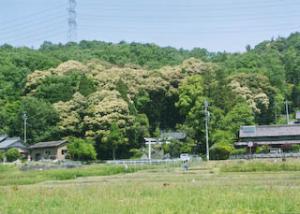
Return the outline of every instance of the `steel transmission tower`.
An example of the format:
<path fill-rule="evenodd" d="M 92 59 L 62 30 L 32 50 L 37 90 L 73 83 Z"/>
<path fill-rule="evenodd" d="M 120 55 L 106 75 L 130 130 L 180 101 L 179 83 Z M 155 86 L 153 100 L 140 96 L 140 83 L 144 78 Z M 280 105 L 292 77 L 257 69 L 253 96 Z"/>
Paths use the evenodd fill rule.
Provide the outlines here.
<path fill-rule="evenodd" d="M 77 39 L 77 23 L 76 19 L 77 19 L 76 7 L 77 5 L 76 0 L 69 0 L 69 5 L 68 12 L 69 16 L 68 21 L 68 40 L 69 42 L 78 40 Z"/>

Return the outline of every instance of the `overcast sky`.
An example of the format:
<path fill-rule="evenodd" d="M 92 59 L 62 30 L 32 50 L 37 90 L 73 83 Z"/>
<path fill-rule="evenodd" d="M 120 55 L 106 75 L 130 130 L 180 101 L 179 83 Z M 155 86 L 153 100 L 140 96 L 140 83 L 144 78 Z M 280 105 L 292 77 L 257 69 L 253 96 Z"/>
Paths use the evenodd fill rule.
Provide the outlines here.
<path fill-rule="evenodd" d="M 132 42 L 155 43 L 162 46 L 171 46 L 189 49 L 196 47 L 206 48 L 211 51 L 244 51 L 246 44 L 253 46 L 261 41 L 282 36 L 288 36 L 291 32 L 300 31 L 300 0 L 121 0 L 77 0 L 77 40 L 98 40 L 110 42 L 118 42 L 122 40 Z M 0 44 L 7 43 L 19 46 L 24 45 L 37 48 L 44 40 L 55 42 L 67 42 L 68 22 L 68 0 L 0 0 Z"/>

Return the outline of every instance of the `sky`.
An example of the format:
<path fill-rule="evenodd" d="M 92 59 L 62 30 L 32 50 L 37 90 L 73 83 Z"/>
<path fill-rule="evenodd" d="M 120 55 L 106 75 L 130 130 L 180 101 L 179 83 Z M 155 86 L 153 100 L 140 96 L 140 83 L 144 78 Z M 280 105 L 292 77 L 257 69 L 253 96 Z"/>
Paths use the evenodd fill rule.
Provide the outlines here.
<path fill-rule="evenodd" d="M 97 40 L 117 43 L 121 41 L 132 42 L 153 43 L 163 46 L 172 46 L 178 48 L 191 49 L 195 47 L 205 48 L 210 51 L 242 52 L 249 43 L 253 47 L 260 42 L 281 36 L 285 37 L 293 32 L 300 31 L 300 0 L 76 0 L 77 24 L 77 41 L 84 40 Z M 66 43 L 68 39 L 68 0 L 0 0 L 0 44 L 8 43 L 17 46 L 27 46 L 36 48 L 45 41 Z"/>

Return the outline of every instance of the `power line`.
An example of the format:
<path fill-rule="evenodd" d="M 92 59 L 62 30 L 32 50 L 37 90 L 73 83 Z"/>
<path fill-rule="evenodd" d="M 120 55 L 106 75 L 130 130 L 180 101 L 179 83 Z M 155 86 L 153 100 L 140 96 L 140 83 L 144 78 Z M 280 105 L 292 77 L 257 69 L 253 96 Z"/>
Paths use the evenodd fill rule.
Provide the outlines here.
<path fill-rule="evenodd" d="M 259 31 L 280 30 L 284 27 L 284 28 L 293 29 L 299 29 L 300 25 L 298 24 L 290 25 L 287 23 L 282 23 L 279 25 L 280 24 L 274 25 L 259 25 L 231 26 L 214 26 L 213 30 L 209 29 L 205 30 L 200 30 L 196 32 L 199 33 L 213 33 L 234 32 L 241 32 L 241 30 L 247 32 L 259 29 L 261 30 Z M 177 33 L 185 33 L 188 31 L 185 29 L 178 29 L 174 30 L 166 29 L 165 26 L 156 26 L 150 25 L 142 26 L 136 27 L 138 26 L 128 26 L 128 25 L 120 27 L 121 26 L 116 26 L 109 24 L 96 24 L 92 25 L 82 24 L 78 26 L 80 27 L 78 28 L 93 28 L 100 27 L 107 30 L 107 29 L 112 30 L 132 32 L 136 32 L 142 30 L 140 29 L 146 27 L 148 31 L 149 30 L 154 31 L 158 31 L 172 34 Z M 193 30 L 197 29 L 198 28 L 194 27 Z"/>
<path fill-rule="evenodd" d="M 81 20 L 82 19 L 89 19 L 89 18 L 93 19 L 93 20 L 98 18 L 102 20 L 104 19 L 111 20 L 118 19 L 122 19 L 126 18 L 126 21 L 130 20 L 135 21 L 140 19 L 143 18 L 143 20 L 152 20 L 150 21 L 156 20 L 160 22 L 166 19 L 170 19 L 171 20 L 175 18 L 179 18 L 183 21 L 187 21 L 183 19 L 199 18 L 204 19 L 210 20 L 219 19 L 225 20 L 224 19 L 236 18 L 236 20 L 246 19 L 247 20 L 262 20 L 265 18 L 272 18 L 270 19 L 279 18 L 291 18 L 291 16 L 296 17 L 294 16 L 299 16 L 299 10 L 294 10 L 295 14 L 291 13 L 293 11 L 289 11 L 289 13 L 279 14 L 273 15 L 275 14 L 268 14 L 267 12 L 263 14 L 256 14 L 258 13 L 250 14 L 242 13 L 238 14 L 234 13 L 234 14 L 226 14 L 219 15 L 221 14 L 202 15 L 196 14 L 182 15 L 166 14 L 162 14 L 158 16 L 156 16 L 152 14 L 135 14 L 127 15 L 126 13 L 126 16 L 119 13 L 117 14 L 103 14 L 105 15 L 94 14 L 88 13 L 90 14 L 81 13 L 77 13 Z"/>
<path fill-rule="evenodd" d="M 0 40 L 11 40 L 12 36 L 15 37 L 12 39 L 20 39 L 24 37 L 31 36 L 37 36 L 35 35 L 41 36 L 41 33 L 45 32 L 46 33 L 51 31 L 52 32 L 58 28 L 59 27 L 55 24 L 59 24 L 63 23 L 64 20 L 54 20 L 56 21 L 52 23 L 56 25 L 46 26 L 44 26 L 36 27 L 30 30 L 30 28 L 26 28 L 26 29 L 23 33 L 16 36 L 14 32 L 13 32 L 6 34 L 2 37 L 0 35 Z M 39 34 L 36 33 L 38 30 Z"/>
<path fill-rule="evenodd" d="M 246 4 L 240 4 L 235 3 L 227 4 L 218 4 L 220 5 L 212 4 L 198 4 L 200 3 L 194 4 L 188 4 L 190 3 L 182 4 L 177 4 L 173 1 L 167 4 L 163 4 L 160 2 L 153 2 L 149 1 L 145 3 L 146 2 L 139 2 L 135 2 L 135 7 L 130 7 L 129 10 L 132 11 L 136 9 L 137 8 L 145 7 L 147 8 L 151 7 L 158 6 L 161 8 L 163 6 L 167 7 L 169 10 L 173 8 L 171 7 L 176 7 L 177 11 L 178 9 L 182 10 L 189 9 L 187 10 L 194 9 L 209 9 L 212 11 L 226 11 L 229 9 L 267 9 L 271 8 L 274 9 L 274 7 L 280 7 L 281 10 L 283 8 L 288 4 L 281 1 L 262 1 L 258 4 L 253 3 L 248 1 Z M 94 6 L 100 6 L 101 4 L 101 8 L 106 11 L 111 9 L 114 10 L 124 10 L 124 6 L 129 6 L 127 1 L 123 6 L 120 1 L 118 4 L 113 4 L 110 2 L 109 6 L 99 2 L 84 1 L 84 6 L 90 6 L 94 8 L 97 8 Z M 294 7 L 295 6 L 299 6 L 299 2 L 293 2 Z M 126 7 L 127 11 L 129 9 Z"/>
<path fill-rule="evenodd" d="M 125 23 L 126 25 L 131 24 L 141 23 L 140 21 L 143 17 L 143 24 L 146 26 L 148 23 L 153 24 L 157 23 L 161 25 L 162 24 L 180 24 L 189 25 L 195 23 L 198 25 L 203 22 L 208 23 L 218 23 L 222 19 L 222 23 L 227 23 L 234 24 L 239 23 L 248 26 L 249 24 L 267 25 L 274 20 L 274 17 L 269 16 L 267 17 L 250 17 L 244 16 L 237 18 L 227 17 L 223 18 L 219 17 L 218 21 L 216 19 L 217 17 L 212 18 L 208 17 L 201 17 L 205 19 L 196 19 L 197 17 L 182 17 L 181 16 L 179 20 L 175 20 L 175 17 L 147 17 L 147 18 L 140 16 L 133 17 L 133 16 L 129 17 L 115 16 L 88 16 L 88 17 L 79 15 L 82 25 L 86 22 L 91 23 L 100 23 L 98 22 L 107 23 L 105 22 L 115 23 L 120 21 L 120 25 L 122 20 L 126 20 Z M 281 24 L 283 21 L 287 25 L 291 24 L 290 16 L 282 15 L 275 18 L 281 18 L 280 22 L 274 23 L 272 25 Z M 300 18 L 300 14 L 298 12 L 297 16 Z"/>
<path fill-rule="evenodd" d="M 35 22 L 24 23 L 21 25 L 17 25 L 10 27 L 12 28 L 7 28 L 4 30 L 0 30 L 0 33 L 3 34 L 5 33 L 6 36 L 7 32 L 9 36 L 9 33 L 14 33 L 15 36 L 15 31 L 20 30 L 25 30 L 25 31 L 33 28 L 36 29 L 36 26 L 34 25 L 40 25 L 45 23 L 45 20 L 37 20 L 37 22 L 33 23 Z M 54 16 L 53 19 L 50 19 L 50 21 L 47 21 L 47 25 L 60 22 L 62 24 L 66 17 L 66 15 L 61 15 L 59 16 Z M 63 20 L 59 20 L 60 18 L 64 18 Z M 48 17 L 50 18 L 52 17 Z M 44 24 L 43 26 L 45 26 Z"/>
<path fill-rule="evenodd" d="M 56 10 L 60 8 L 66 4 L 61 4 L 57 6 L 52 8 L 48 8 L 44 10 L 34 13 L 32 13 L 28 15 L 14 19 L 10 20 L 5 20 L 5 22 L 6 23 L 2 24 L 1 25 L 0 31 L 2 28 L 6 28 L 6 26 L 10 26 L 15 22 L 23 22 L 27 20 L 25 19 L 30 20 L 37 20 L 37 17 L 40 15 L 44 15 L 48 13 L 54 11 L 51 9 L 55 9 Z"/>
<path fill-rule="evenodd" d="M 42 40 L 45 41 L 49 41 L 49 37 L 54 38 L 53 36 L 55 36 L 55 38 L 58 38 L 58 35 L 61 39 L 63 37 L 62 34 L 66 35 L 65 34 L 65 30 L 63 29 L 59 29 L 58 31 L 55 27 L 55 29 L 51 31 L 50 32 L 48 28 L 46 33 L 38 34 L 32 35 L 34 34 L 24 36 L 20 38 L 20 37 L 16 39 L 12 40 L 6 40 L 9 41 L 5 43 L 11 42 L 12 43 L 17 43 L 21 41 L 27 41 L 25 40 L 30 39 L 32 41 L 38 41 Z"/>

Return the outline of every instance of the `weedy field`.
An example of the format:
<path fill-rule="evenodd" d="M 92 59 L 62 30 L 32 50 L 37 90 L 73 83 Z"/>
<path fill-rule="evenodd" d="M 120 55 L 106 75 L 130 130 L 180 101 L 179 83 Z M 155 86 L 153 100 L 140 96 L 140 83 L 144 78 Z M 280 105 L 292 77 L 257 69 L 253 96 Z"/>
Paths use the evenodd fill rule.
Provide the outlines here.
<path fill-rule="evenodd" d="M 90 213 L 300 213 L 300 160 L 287 160 L 286 162 L 276 161 L 232 161 L 201 163 L 192 166 L 189 171 L 185 172 L 180 168 L 169 168 L 161 167 L 133 170 L 127 173 L 119 169 L 118 173 L 105 174 L 83 173 L 81 177 L 74 179 L 67 178 L 61 181 L 50 176 L 58 172 L 57 170 L 42 172 L 33 172 L 32 180 L 41 173 L 46 173 L 40 181 L 30 182 L 36 184 L 17 185 L 13 178 L 11 185 L 8 180 L 2 183 L 3 174 L 12 175 L 16 173 L 31 173 L 29 172 L 18 172 L 14 169 L 1 169 L 0 206 L 0 213 Z M 93 172 L 100 171 L 102 167 L 107 169 L 112 166 L 91 166 Z M 62 174 L 76 169 L 58 171 Z M 83 170 L 89 171 L 89 167 Z"/>

